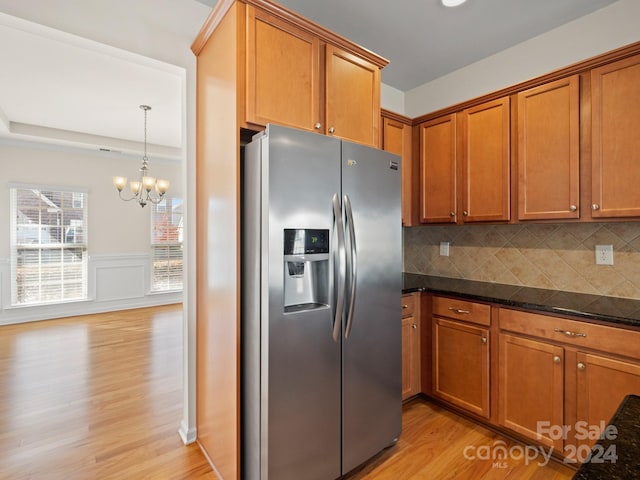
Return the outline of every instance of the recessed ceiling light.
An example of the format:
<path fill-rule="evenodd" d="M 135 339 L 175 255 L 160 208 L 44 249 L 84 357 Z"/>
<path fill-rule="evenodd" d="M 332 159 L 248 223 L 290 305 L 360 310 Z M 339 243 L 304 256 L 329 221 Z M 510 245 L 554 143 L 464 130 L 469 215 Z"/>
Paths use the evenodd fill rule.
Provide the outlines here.
<path fill-rule="evenodd" d="M 467 0 L 442 0 L 442 4 L 447 7 L 453 7 L 458 6 L 464 3 Z"/>

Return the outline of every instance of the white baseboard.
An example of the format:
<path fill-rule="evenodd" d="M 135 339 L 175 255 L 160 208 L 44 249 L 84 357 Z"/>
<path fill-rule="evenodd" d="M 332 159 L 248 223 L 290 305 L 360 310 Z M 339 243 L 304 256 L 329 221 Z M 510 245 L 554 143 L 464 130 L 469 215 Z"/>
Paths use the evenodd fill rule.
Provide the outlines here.
<path fill-rule="evenodd" d="M 180 425 L 178 432 L 184 444 L 187 445 L 195 442 L 197 437 L 197 433 L 195 428 L 189 428 L 186 424 L 184 420 L 183 420 Z"/>

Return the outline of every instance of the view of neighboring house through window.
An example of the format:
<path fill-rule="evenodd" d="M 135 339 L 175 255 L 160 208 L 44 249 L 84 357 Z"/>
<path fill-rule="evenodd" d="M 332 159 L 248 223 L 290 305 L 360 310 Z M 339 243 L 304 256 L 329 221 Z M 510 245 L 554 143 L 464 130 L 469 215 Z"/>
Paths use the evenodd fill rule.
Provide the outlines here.
<path fill-rule="evenodd" d="M 161 291 L 182 290 L 183 286 L 183 203 L 181 199 L 173 197 L 166 197 L 157 204 L 152 204 L 151 217 L 151 260 L 152 264 L 151 283 L 151 291 Z"/>
<path fill-rule="evenodd" d="M 87 196 L 86 191 L 29 185 L 10 185 L 11 233 L 11 297 L 12 305 L 27 305 L 81 300 L 87 298 Z"/>

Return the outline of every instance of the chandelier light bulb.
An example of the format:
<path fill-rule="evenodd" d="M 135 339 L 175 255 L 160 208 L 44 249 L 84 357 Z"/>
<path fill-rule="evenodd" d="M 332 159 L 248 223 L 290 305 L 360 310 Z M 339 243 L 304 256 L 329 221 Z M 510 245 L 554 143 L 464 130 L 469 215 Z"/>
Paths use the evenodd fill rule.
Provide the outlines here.
<path fill-rule="evenodd" d="M 126 187 L 127 183 L 127 177 L 117 176 L 113 178 L 113 183 L 116 188 L 120 193 Z"/>

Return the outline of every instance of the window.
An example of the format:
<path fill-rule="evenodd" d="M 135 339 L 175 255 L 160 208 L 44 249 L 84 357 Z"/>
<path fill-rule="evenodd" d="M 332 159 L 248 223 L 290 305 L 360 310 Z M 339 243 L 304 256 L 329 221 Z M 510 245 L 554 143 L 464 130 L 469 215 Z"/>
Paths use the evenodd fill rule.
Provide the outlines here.
<path fill-rule="evenodd" d="M 12 305 L 26 305 L 61 302 L 87 299 L 87 203 L 86 192 L 80 191 L 63 190 L 59 187 L 17 186 L 10 186 L 11 232 L 11 297 Z"/>
<path fill-rule="evenodd" d="M 151 291 L 160 291 L 183 290 L 183 203 L 181 199 L 173 197 L 166 197 L 157 204 L 152 204 L 151 215 L 151 260 L 152 264 L 151 285 Z"/>

